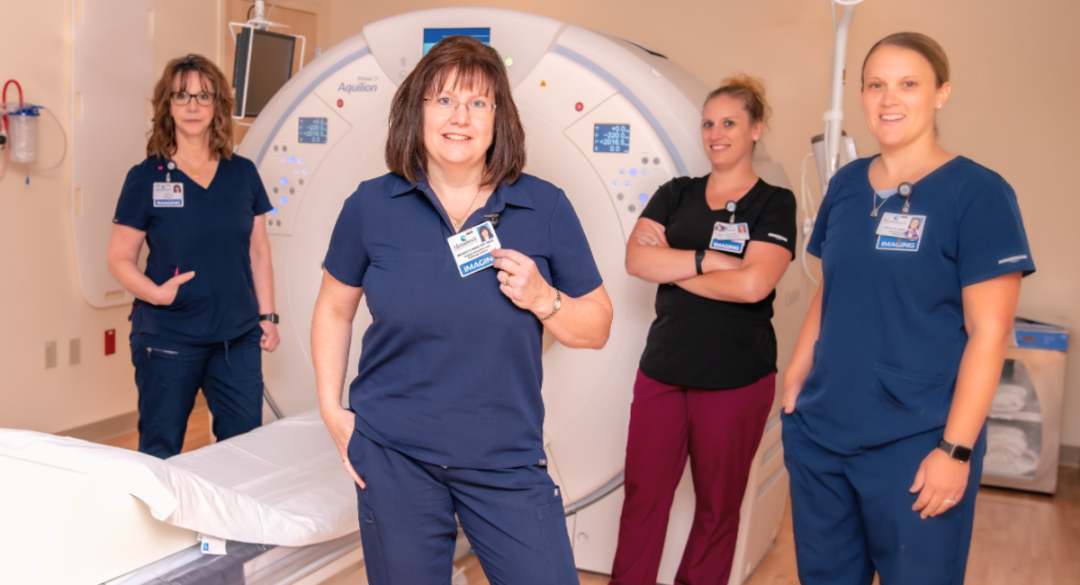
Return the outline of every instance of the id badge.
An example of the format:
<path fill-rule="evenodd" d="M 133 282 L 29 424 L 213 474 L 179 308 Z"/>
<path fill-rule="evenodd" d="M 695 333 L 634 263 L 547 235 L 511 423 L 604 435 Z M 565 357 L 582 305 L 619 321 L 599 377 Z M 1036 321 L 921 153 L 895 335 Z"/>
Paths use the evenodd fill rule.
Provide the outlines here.
<path fill-rule="evenodd" d="M 925 226 L 926 216 L 890 213 L 885 213 L 882 218 L 876 231 L 878 236 L 876 249 L 883 250 L 917 252 L 919 248 Z"/>
<path fill-rule="evenodd" d="M 180 208 L 184 207 L 183 183 L 163 182 L 153 183 L 152 198 L 153 196 L 153 207 L 158 208 Z"/>
<path fill-rule="evenodd" d="M 746 242 L 750 237 L 748 226 L 747 222 L 739 223 L 734 223 L 715 222 L 714 228 L 709 248 L 716 250 L 740 254 L 743 252 Z"/>
<path fill-rule="evenodd" d="M 492 250 L 501 248 L 498 238 L 490 221 L 486 221 L 474 227 L 452 236 L 447 240 L 461 276 L 465 277 L 492 266 L 494 258 L 491 254 Z"/>

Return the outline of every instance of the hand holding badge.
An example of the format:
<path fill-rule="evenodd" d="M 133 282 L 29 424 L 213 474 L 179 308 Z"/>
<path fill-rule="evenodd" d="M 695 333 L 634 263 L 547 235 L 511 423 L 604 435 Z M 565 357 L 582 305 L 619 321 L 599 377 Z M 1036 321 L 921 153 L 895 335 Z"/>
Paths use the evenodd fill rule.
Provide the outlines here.
<path fill-rule="evenodd" d="M 502 248 L 491 222 L 487 221 L 450 237 L 447 240 L 461 276 L 465 277 L 484 269 L 492 266 L 494 259 L 491 254 L 493 250 Z"/>

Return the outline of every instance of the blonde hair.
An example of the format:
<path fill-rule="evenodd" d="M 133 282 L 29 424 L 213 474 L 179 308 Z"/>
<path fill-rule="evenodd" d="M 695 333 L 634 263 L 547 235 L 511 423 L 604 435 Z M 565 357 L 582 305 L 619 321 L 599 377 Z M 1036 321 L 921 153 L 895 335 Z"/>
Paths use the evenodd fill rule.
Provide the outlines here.
<path fill-rule="evenodd" d="M 767 127 L 772 114 L 772 110 L 765 98 L 766 87 L 762 79 L 739 73 L 722 80 L 720 86 L 709 93 L 705 100 L 705 104 L 722 95 L 729 95 L 741 99 L 748 114 L 751 124 L 762 122 Z"/>
<path fill-rule="evenodd" d="M 214 113 L 210 126 L 210 149 L 212 154 L 227 160 L 231 160 L 233 144 L 233 129 L 231 116 L 235 103 L 231 87 L 222 71 L 210 60 L 200 55 L 191 54 L 169 61 L 155 87 L 152 100 L 154 111 L 151 130 L 147 145 L 147 157 L 169 159 L 176 153 L 175 124 L 171 114 L 170 103 L 173 79 L 179 74 L 181 89 L 185 88 L 189 76 L 198 75 L 204 85 L 203 89 L 215 94 Z"/>

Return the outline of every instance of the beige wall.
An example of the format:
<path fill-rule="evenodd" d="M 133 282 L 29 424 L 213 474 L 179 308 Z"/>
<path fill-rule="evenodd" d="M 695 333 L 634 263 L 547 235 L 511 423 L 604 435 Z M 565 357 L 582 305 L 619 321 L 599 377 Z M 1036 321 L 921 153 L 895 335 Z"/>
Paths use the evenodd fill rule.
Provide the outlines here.
<path fill-rule="evenodd" d="M 1040 273 L 1025 280 L 1020 314 L 1080 326 L 1080 266 L 1067 222 L 1080 215 L 1080 199 L 1074 193 L 1077 179 L 1066 171 L 1079 156 L 1080 114 L 1071 104 L 1080 90 L 1080 40 L 1070 28 L 1080 19 L 1080 3 L 1062 0 L 1041 4 L 1037 10 L 1010 0 L 868 0 L 857 10 L 848 54 L 853 81 L 866 49 L 880 37 L 903 29 L 934 35 L 948 50 L 954 69 L 954 93 L 940 120 L 943 146 L 998 171 L 1016 188 Z M 134 409 L 134 391 L 126 344 L 126 309 L 90 309 L 79 292 L 70 224 L 70 169 L 43 176 L 33 175 L 27 188 L 15 168 L 0 183 L 0 202 L 10 223 L 0 234 L 0 317 L 5 335 L 0 336 L 0 425 L 54 431 L 122 414 Z M 831 44 L 831 24 L 826 0 L 689 1 L 661 3 L 641 0 L 552 0 L 546 3 L 473 1 L 468 4 L 525 10 L 622 36 L 661 52 L 710 84 L 737 70 L 766 79 L 775 113 L 768 141 L 772 153 L 795 182 L 811 136 L 822 132 Z M 21 56 L 0 62 L 0 80 L 14 77 L 25 83 L 28 100 L 55 108 L 66 127 L 70 125 L 70 0 L 38 0 L 33 3 L 4 0 L 4 21 L 20 23 L 0 38 L 0 54 Z M 191 51 L 224 60 L 222 0 L 159 0 L 155 61 L 158 70 L 172 56 Z M 281 0 L 280 6 L 319 14 L 319 45 L 324 49 L 360 31 L 365 24 L 396 14 L 460 3 L 410 0 L 381 4 L 351 0 Z M 1070 354 L 1063 443 L 1080 444 L 1080 342 L 1075 340 Z M 857 82 L 847 89 L 845 126 L 864 155 L 875 151 L 857 107 Z M 83 364 L 67 367 L 67 339 L 82 338 Z M 102 357 L 102 331 L 118 329 L 117 355 Z M 43 369 L 44 342 L 58 340 L 58 368 Z M 58 147 L 46 143 L 42 157 Z"/>
<path fill-rule="evenodd" d="M 849 47 L 849 83 L 845 98 L 845 126 L 864 156 L 876 150 L 862 120 L 858 100 L 858 75 L 863 56 L 872 44 L 887 34 L 907 29 L 929 34 L 943 44 L 952 62 L 954 91 L 939 119 L 943 146 L 998 171 L 1016 189 L 1039 273 L 1025 280 L 1018 314 L 1080 327 L 1080 261 L 1076 243 L 1066 237 L 1080 213 L 1079 177 L 1068 171 L 1080 157 L 1080 114 L 1075 105 L 1080 89 L 1080 38 L 1073 29 L 1080 18 L 1080 3 L 1070 0 L 1053 0 L 1037 6 L 1006 0 L 868 0 L 856 9 Z M 738 70 L 765 78 L 775 114 L 767 140 L 771 154 L 784 165 L 797 185 L 802 158 L 810 151 L 809 138 L 823 131 L 822 115 L 828 106 L 828 81 L 832 36 L 827 0 L 658 1 L 652 0 L 550 0 L 546 2 L 480 1 L 467 4 L 523 10 L 622 36 L 664 54 L 710 84 Z M 465 3 L 414 0 L 380 3 L 332 0 L 331 45 L 361 31 L 366 24 L 398 13 Z M 1080 333 L 1072 345 L 1066 385 L 1064 444 L 1080 445 Z M 811 182 L 816 185 L 816 172 L 811 170 Z"/>
<path fill-rule="evenodd" d="M 115 417 L 136 410 L 136 396 L 127 339 L 130 329 L 127 306 L 96 310 L 83 299 L 79 284 L 71 222 L 71 174 L 70 157 L 60 169 L 46 173 L 30 172 L 30 185 L 26 185 L 23 167 L 14 166 L 0 182 L 0 199 L 7 225 L 0 232 L 0 299 L 0 373 L 0 426 L 55 432 Z M 0 55 L 9 56 L 0 61 L 0 82 L 14 77 L 23 85 L 26 101 L 51 108 L 71 136 L 71 0 L 37 0 L 33 2 L 4 1 L 2 13 L 7 32 L 0 36 Z M 199 52 L 215 58 L 218 52 L 218 0 L 157 0 L 156 4 L 155 69 L 160 70 L 168 58 L 184 52 Z M 61 156 L 61 137 L 50 117 L 42 116 L 40 162 L 46 167 Z M 57 367 L 45 370 L 45 342 L 57 341 Z M 81 339 L 81 364 L 69 365 L 68 341 L 73 338 Z M 116 354 L 104 356 L 104 331 L 116 329 Z"/>
<path fill-rule="evenodd" d="M 52 173 L 31 172 L 28 186 L 21 166 L 13 167 L 0 182 L 0 205 L 5 206 L 6 229 L 0 229 L 0 274 L 0 331 L 0 427 L 56 432 L 124 415 L 136 410 L 136 395 L 127 337 L 130 332 L 127 307 L 95 309 L 85 302 L 80 290 L 71 225 L 71 166 L 69 161 Z M 33 2 L 3 1 L 0 19 L 10 25 L 0 37 L 0 63 L 0 82 L 14 77 L 23 85 L 27 102 L 45 105 L 56 113 L 69 136 L 71 129 L 71 56 L 72 0 L 37 0 Z M 155 0 L 154 68 L 160 72 L 168 60 L 187 53 L 201 53 L 220 64 L 232 59 L 231 48 L 224 47 L 226 18 L 224 0 Z M 47 166 L 61 154 L 61 137 L 50 117 L 42 117 L 40 161 Z M 277 6 L 321 14 L 324 0 L 281 0 Z M 47 341 L 57 342 L 57 368 L 45 369 L 44 347 Z M 81 339 L 81 364 L 69 365 L 68 342 L 73 338 Z M 116 329 L 116 354 L 104 356 L 104 330 Z M 323 38 L 327 38 L 329 18 L 320 18 Z"/>
<path fill-rule="evenodd" d="M 0 204 L 4 209 L 5 224 L 0 234 L 0 331 L 0 426 L 56 430 L 112 414 L 134 396 L 131 383 L 120 382 L 131 361 L 125 357 L 126 339 L 118 340 L 117 355 L 104 357 L 104 330 L 122 328 L 126 314 L 122 308 L 102 311 L 91 308 L 81 296 L 76 268 L 70 210 L 70 162 L 49 173 L 30 173 L 30 185 L 25 184 L 25 169 L 14 165 L 0 182 Z M 71 1 L 47 0 L 39 2 L 6 2 L 2 12 L 7 32 L 0 36 L 0 81 L 14 78 L 22 84 L 26 101 L 51 108 L 70 134 L 71 88 Z M 61 139 L 51 118 L 42 115 L 39 160 L 50 167 L 61 155 Z M 68 366 L 68 339 L 81 338 L 82 365 Z M 45 370 L 44 345 L 51 340 L 58 342 L 57 368 Z M 18 98 L 8 91 L 9 100 Z"/>

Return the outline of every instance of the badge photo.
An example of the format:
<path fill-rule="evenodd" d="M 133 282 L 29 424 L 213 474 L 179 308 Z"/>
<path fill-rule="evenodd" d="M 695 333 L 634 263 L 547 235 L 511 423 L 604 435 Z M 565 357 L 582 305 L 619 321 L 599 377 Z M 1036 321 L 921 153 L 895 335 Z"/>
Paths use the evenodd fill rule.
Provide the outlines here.
<path fill-rule="evenodd" d="M 920 246 L 925 228 L 926 216 L 922 215 L 915 215 L 886 213 L 882 218 L 876 231 L 878 236 L 876 249 L 881 250 L 917 252 Z"/>
<path fill-rule="evenodd" d="M 465 277 L 482 270 L 491 267 L 494 261 L 491 250 L 502 248 L 491 222 L 487 221 L 474 227 L 454 235 L 447 239 L 451 252 L 454 257 L 461 277 Z"/>
<path fill-rule="evenodd" d="M 163 182 L 153 183 L 152 198 L 153 196 L 153 206 L 156 208 L 180 208 L 184 207 L 184 197 L 183 184 L 179 183 Z"/>

